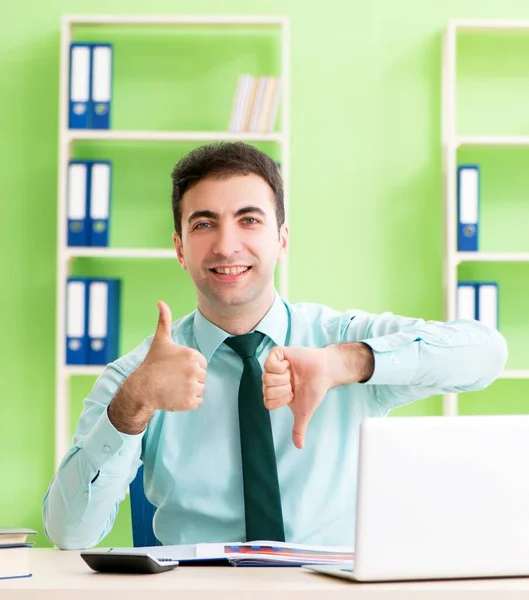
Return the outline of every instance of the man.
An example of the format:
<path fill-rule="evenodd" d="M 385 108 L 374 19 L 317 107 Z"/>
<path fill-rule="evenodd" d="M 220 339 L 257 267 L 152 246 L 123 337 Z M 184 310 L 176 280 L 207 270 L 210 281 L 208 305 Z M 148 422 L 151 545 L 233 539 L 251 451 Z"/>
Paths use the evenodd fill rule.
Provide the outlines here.
<path fill-rule="evenodd" d="M 120 503 L 139 466 L 144 463 L 146 496 L 157 508 L 153 528 L 158 539 L 165 544 L 266 539 L 316 544 L 351 545 L 353 541 L 359 424 L 367 416 L 384 416 L 393 408 L 437 394 L 481 390 L 495 380 L 506 365 L 507 347 L 501 334 L 475 321 L 431 322 L 386 313 L 377 315 L 355 310 L 342 313 L 317 304 L 291 304 L 280 298 L 274 290 L 274 268 L 287 251 L 288 231 L 284 218 L 282 181 L 274 162 L 254 147 L 241 143 L 221 143 L 200 147 L 182 159 L 173 171 L 174 244 L 180 265 L 188 271 L 197 291 L 197 310 L 173 323 L 169 306 L 159 301 L 159 321 L 154 335 L 133 351 L 108 366 L 87 398 L 70 451 L 66 454 L 44 498 L 43 513 L 46 532 L 51 541 L 63 549 L 94 547 L 111 529 Z"/>

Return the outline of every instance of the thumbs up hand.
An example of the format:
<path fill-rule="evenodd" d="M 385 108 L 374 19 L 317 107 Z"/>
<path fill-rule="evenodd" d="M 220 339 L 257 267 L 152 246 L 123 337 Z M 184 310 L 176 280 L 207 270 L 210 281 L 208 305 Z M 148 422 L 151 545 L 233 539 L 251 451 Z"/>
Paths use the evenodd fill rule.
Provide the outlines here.
<path fill-rule="evenodd" d="M 205 387 L 207 362 L 204 356 L 195 349 L 175 344 L 172 339 L 171 332 L 171 326 L 172 318 L 170 308 L 163 302 L 158 303 L 159 315 L 158 324 L 149 350 L 143 362 L 137 370 L 139 378 L 138 384 L 143 388 L 146 400 L 153 410 L 181 411 L 192 410 L 201 405 Z"/>
<path fill-rule="evenodd" d="M 171 334 L 171 311 L 164 302 L 158 302 L 159 316 L 157 328 L 150 347 L 143 361 L 132 374 L 128 376 L 109 405 L 108 416 L 115 428 L 127 434 L 136 434 L 143 431 L 155 410 L 176 411 L 186 411 L 196 409 L 201 405 L 205 387 L 207 362 L 204 356 L 195 349 L 174 344 Z"/>
<path fill-rule="evenodd" d="M 265 362 L 263 372 L 263 393 L 265 406 L 271 410 L 288 404 L 294 415 L 294 423 L 292 438 L 294 445 L 299 449 L 303 448 L 304 439 L 309 421 L 327 392 L 333 386 L 331 371 L 328 367 L 324 349 L 318 348 L 288 347 L 274 347 L 270 352 Z"/>

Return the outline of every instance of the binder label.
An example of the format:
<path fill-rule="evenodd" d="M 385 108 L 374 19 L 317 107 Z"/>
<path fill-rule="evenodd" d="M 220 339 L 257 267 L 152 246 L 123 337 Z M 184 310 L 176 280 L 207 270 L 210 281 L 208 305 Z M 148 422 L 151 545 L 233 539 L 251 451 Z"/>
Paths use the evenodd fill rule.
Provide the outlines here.
<path fill-rule="evenodd" d="M 71 68 L 70 97 L 74 104 L 73 109 L 76 114 L 80 115 L 86 113 L 86 104 L 89 99 L 89 81 L 90 59 L 90 48 L 87 46 L 77 46 L 72 49 L 71 56 L 72 63 Z"/>
<path fill-rule="evenodd" d="M 82 338 L 85 333 L 85 286 L 84 282 L 70 281 L 67 286 L 67 322 L 66 329 L 67 337 L 72 338 Z M 72 341 L 76 347 L 71 349 L 80 349 L 80 344 L 79 339 Z"/>
<path fill-rule="evenodd" d="M 477 169 L 461 169 L 460 178 L 460 196 L 462 201 L 460 203 L 460 222 L 466 225 L 465 230 L 469 229 L 469 236 L 475 232 L 475 225 L 478 220 L 478 188 L 479 190 L 478 179 L 479 175 Z"/>
<path fill-rule="evenodd" d="M 98 339 L 105 338 L 107 334 L 108 304 L 108 284 L 105 282 L 91 282 L 89 297 L 90 310 L 89 315 L 89 336 L 92 340 L 91 344 L 93 349 L 93 340 Z M 102 342 L 100 342 L 102 349 Z"/>

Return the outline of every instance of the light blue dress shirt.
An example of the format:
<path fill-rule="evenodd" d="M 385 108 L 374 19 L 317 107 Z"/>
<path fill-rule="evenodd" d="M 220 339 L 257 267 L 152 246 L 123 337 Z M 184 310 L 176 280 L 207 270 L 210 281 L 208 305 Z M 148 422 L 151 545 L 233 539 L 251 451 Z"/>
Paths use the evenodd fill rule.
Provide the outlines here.
<path fill-rule="evenodd" d="M 245 540 L 243 492 L 237 402 L 243 361 L 223 342 L 229 335 L 206 319 L 198 310 L 172 323 L 173 342 L 198 349 L 207 359 L 207 381 L 202 407 L 192 412 L 156 412 L 143 433 L 131 436 L 118 432 L 108 420 L 107 407 L 124 379 L 133 372 L 145 357 L 153 337 L 147 339 L 135 350 L 107 366 L 86 399 L 73 441 L 46 493 L 43 504 L 43 516 L 47 537 L 63 550 L 93 547 L 111 530 L 120 503 L 140 464 L 145 463 L 145 495 L 157 508 L 153 525 L 156 536 L 164 545 Z M 288 406 L 270 412 L 272 424 L 287 541 L 311 544 L 354 545 L 359 426 L 364 418 L 384 416 L 393 408 L 436 394 L 479 390 L 489 385 L 502 372 L 508 355 L 505 340 L 498 332 L 476 321 L 432 322 L 385 313 L 376 315 L 356 310 L 341 312 L 313 303 L 289 304 L 276 294 L 273 306 L 255 329 L 266 335 L 257 353 L 261 366 L 273 346 L 323 347 L 332 344 L 363 341 L 374 350 L 375 370 L 370 381 L 331 388 L 310 422 L 302 451 L 292 444 L 293 416 Z"/>

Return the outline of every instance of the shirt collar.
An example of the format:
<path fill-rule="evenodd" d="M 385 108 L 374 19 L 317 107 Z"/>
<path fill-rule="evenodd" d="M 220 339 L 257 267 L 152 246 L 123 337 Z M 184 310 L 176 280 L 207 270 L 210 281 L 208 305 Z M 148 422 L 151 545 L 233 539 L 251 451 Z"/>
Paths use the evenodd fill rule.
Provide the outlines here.
<path fill-rule="evenodd" d="M 286 307 L 283 301 L 277 292 L 275 292 L 274 302 L 269 310 L 255 327 L 253 331 L 260 331 L 271 339 L 276 345 L 280 346 L 284 345 L 288 327 L 288 315 Z M 218 348 L 230 334 L 217 326 L 207 319 L 197 307 L 194 317 L 194 334 L 199 350 L 209 362 L 214 353 Z"/>

